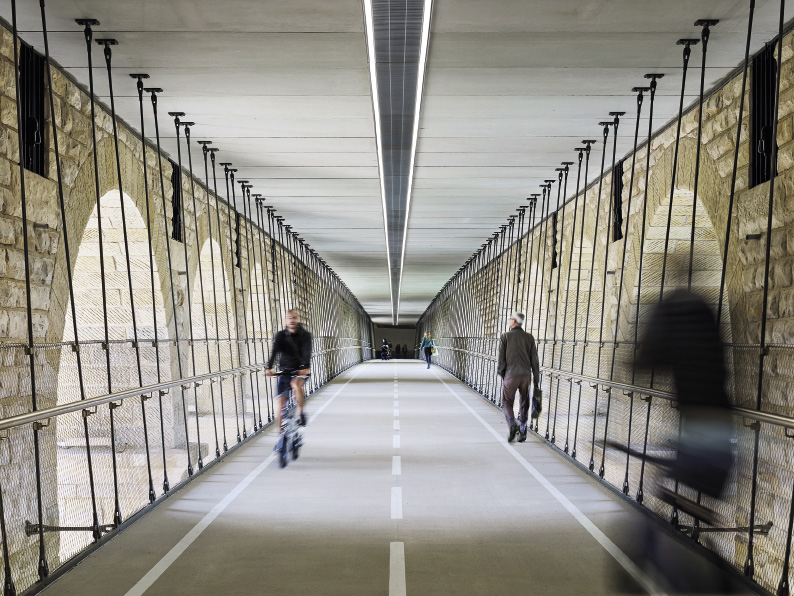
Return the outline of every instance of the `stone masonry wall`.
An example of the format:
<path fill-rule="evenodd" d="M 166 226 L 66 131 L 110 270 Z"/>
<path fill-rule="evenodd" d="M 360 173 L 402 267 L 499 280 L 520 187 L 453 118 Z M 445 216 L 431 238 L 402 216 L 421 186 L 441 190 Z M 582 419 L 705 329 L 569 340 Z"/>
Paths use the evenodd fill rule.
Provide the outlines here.
<path fill-rule="evenodd" d="M 144 384 L 156 382 L 157 360 L 153 346 L 152 306 L 160 307 L 160 379 L 167 380 L 218 369 L 237 367 L 266 357 L 283 308 L 296 306 L 317 326 L 318 348 L 335 346 L 328 337 L 362 337 L 364 311 L 336 290 L 326 304 L 319 301 L 324 282 L 276 243 L 277 264 L 272 261 L 270 237 L 244 224 L 236 238 L 234 214 L 221 202 L 216 216 L 216 200 L 203 185 L 203 163 L 194 163 L 194 179 L 189 176 L 187 154 L 183 156 L 182 192 L 186 233 L 183 243 L 171 239 L 173 213 L 170 162 L 162 156 L 163 194 L 157 154 L 149 144 L 146 149 L 146 180 L 141 139 L 120 123 L 118 145 L 124 193 L 146 225 L 129 233 L 137 251 L 130 255 L 134 292 L 128 290 L 119 204 L 102 212 L 106 275 L 114 290 L 107 298 L 111 325 L 126 343 L 110 344 L 111 379 L 113 392 L 138 386 L 135 349 L 131 346 L 130 304 L 147 323 L 139 326 Z M 33 407 L 30 368 L 24 345 L 28 342 L 23 233 L 30 241 L 30 273 L 37 407 L 44 408 L 79 399 L 75 354 L 70 343 L 69 284 L 64 237 L 68 236 L 72 271 L 81 257 L 76 279 L 88 280 L 85 287 L 75 288 L 75 308 L 94 325 L 102 327 L 98 252 L 79 253 L 84 236 L 97 246 L 97 198 L 119 189 L 111 116 L 97 103 L 97 146 L 93 149 L 89 96 L 56 68 L 52 70 L 54 105 L 47 105 L 43 130 L 48 169 L 46 177 L 25 171 L 28 229 L 23 232 L 12 35 L 0 27 L 0 358 L 0 417 L 26 413 Z M 261 394 L 253 395 L 260 383 L 229 379 L 214 387 L 175 389 L 157 399 L 127 404 L 113 410 L 121 508 L 124 519 L 146 504 L 147 465 L 153 465 L 155 493 L 167 473 L 172 485 L 186 476 L 185 457 L 214 456 L 221 422 L 214 422 L 222 390 L 228 422 L 223 430 L 233 444 L 238 405 L 251 425 L 253 409 L 265 423 L 269 414 L 262 412 L 270 382 L 262 377 Z M 91 497 L 86 484 L 85 455 L 74 450 L 84 448 L 83 421 L 78 413 L 51 422 L 39 432 L 44 522 L 51 525 L 89 525 Z M 7 440 L 0 440 L 0 480 L 4 493 L 10 555 L 17 591 L 23 591 L 37 580 L 38 536 L 25 536 L 24 523 L 38 520 L 32 433 L 28 427 L 12 430 Z M 106 407 L 87 417 L 97 470 L 96 495 L 100 524 L 112 523 L 114 503 L 110 453 L 110 410 Z M 107 394 L 106 354 L 98 340 L 79 347 L 85 371 L 85 398 Z M 51 570 L 90 543 L 90 533 L 45 534 L 46 557 Z M 198 272 L 202 273 L 206 303 L 215 280 L 226 280 L 229 305 L 217 284 L 217 304 L 204 304 L 215 338 L 225 341 L 220 359 L 206 348 Z M 59 200 L 51 121 L 57 128 L 66 216 L 65 230 Z M 226 316 L 231 317 L 231 339 L 249 334 L 250 343 L 227 350 Z M 156 275 L 153 301 L 150 280 L 147 230 L 151 238 Z M 279 275 L 281 288 L 277 286 L 275 270 L 291 260 L 292 276 Z M 339 371 L 325 356 L 319 361 L 330 375 Z M 225 311 L 217 330 L 214 324 L 214 309 L 222 307 Z M 251 286 L 261 300 L 252 312 L 249 295 Z M 170 117 L 160 112 L 161 129 L 173 126 Z M 244 247 L 239 263 L 233 254 L 238 242 Z M 97 157 L 99 188 L 95 189 L 94 153 Z M 211 251 L 215 258 L 214 274 L 206 261 Z M 166 428 L 161 429 L 157 420 L 161 411 Z M 339 315 L 331 324 L 321 316 Z M 192 327 L 187 307 L 194 309 Z M 245 249 L 251 243 L 251 264 Z M 196 342 L 190 346 L 191 328 Z"/>
<path fill-rule="evenodd" d="M 541 366 L 570 370 L 571 362 L 585 362 L 584 374 L 610 378 L 613 348 L 611 342 L 617 327 L 613 380 L 643 385 L 648 376 L 634 375 L 631 364 L 636 309 L 640 308 L 640 324 L 659 297 L 666 220 L 673 196 L 671 241 L 668 251 L 665 293 L 686 286 L 695 173 L 698 106 L 683 116 L 676 183 L 671 187 L 675 138 L 675 122 L 656 134 L 651 143 L 647 190 L 645 165 L 648 148 L 644 146 L 624 160 L 623 239 L 614 242 L 607 231 L 612 173 L 603 175 L 601 205 L 597 211 L 599 182 L 566 203 L 558 215 L 557 249 L 561 270 L 549 268 L 553 238 L 539 225 L 528 234 L 514 248 L 500 256 L 501 267 L 508 267 L 508 282 L 500 284 L 495 260 L 463 283 L 457 291 L 444 294 L 430 307 L 420 324 L 438 338 L 451 338 L 447 344 L 490 353 L 512 310 L 527 312 L 527 327 L 540 341 Z M 749 140 L 750 80 L 748 76 L 725 287 L 725 315 L 720 324 L 728 346 L 729 390 L 735 404 L 755 409 L 760 335 L 769 182 L 749 188 Z M 794 283 L 794 34 L 784 37 L 778 136 L 778 174 L 775 179 L 766 342 L 773 344 L 766 359 L 761 410 L 794 416 Z M 742 82 L 740 73 L 708 98 L 704 107 L 692 286 L 717 308 Z M 792 443 L 779 428 L 762 424 L 755 523 L 774 522 L 770 536 L 755 536 L 756 580 L 771 590 L 780 582 L 794 475 Z M 590 426 L 603 438 L 607 401 L 612 409 L 608 430 L 609 438 L 626 441 L 628 428 L 644 429 L 644 409 L 616 392 L 595 402 L 586 389 L 581 408 L 583 424 L 573 430 L 577 385 L 569 396 L 568 382 L 545 379 L 547 395 L 557 395 L 558 415 L 549 415 L 549 433 L 573 441 L 575 431 L 585 435 L 588 444 L 583 461 L 589 456 Z M 753 433 L 738 422 L 739 459 L 727 509 L 721 510 L 731 522 L 743 527 L 749 524 Z M 740 569 L 747 554 L 747 534 L 739 532 L 704 541 Z M 656 406 L 650 423 L 658 429 L 651 441 L 665 442 L 674 436 L 677 418 Z M 477 359 L 459 354 L 449 356 L 464 376 L 482 382 L 482 366 Z M 620 488 L 625 478 L 620 457 L 606 453 L 606 479 Z M 646 211 L 646 241 L 642 267 L 642 293 L 638 292 L 643 207 Z M 633 463 L 627 468 L 632 491 L 637 489 L 638 471 Z M 600 162 L 601 141 L 592 149 L 591 170 Z M 645 500 L 663 516 L 669 515 L 669 506 Z M 575 191 L 576 169 L 573 165 L 568 184 L 569 197 Z M 636 113 L 623 116 L 620 129 L 633 126 Z M 669 379 L 657 377 L 655 387 L 672 390 Z M 578 344 L 551 341 L 563 337 L 570 342 L 576 331 Z M 461 314 L 472 307 L 480 314 L 473 318 Z M 595 446 L 596 471 L 602 449 Z M 547 422 L 544 414 L 539 430 L 544 433 Z M 592 290 L 589 277 L 594 252 Z M 606 293 L 602 318 L 602 287 Z M 648 115 L 648 95 L 642 113 Z M 625 271 L 621 271 L 626 242 Z M 547 259 L 542 262 L 544 239 Z M 578 240 L 584 224 L 584 242 Z M 636 161 L 632 179 L 632 156 Z M 576 231 L 573 235 L 575 205 Z"/>

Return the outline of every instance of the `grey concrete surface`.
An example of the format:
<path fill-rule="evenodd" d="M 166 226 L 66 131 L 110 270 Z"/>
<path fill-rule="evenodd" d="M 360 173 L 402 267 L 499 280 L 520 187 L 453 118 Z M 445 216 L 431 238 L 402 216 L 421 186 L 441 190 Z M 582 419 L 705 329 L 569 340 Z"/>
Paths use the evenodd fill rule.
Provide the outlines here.
<path fill-rule="evenodd" d="M 282 470 L 271 457 L 275 438 L 273 431 L 260 436 L 127 529 L 45 590 L 46 596 L 221 595 L 253 594 L 348 595 L 617 594 L 615 560 L 582 524 L 582 518 L 627 556 L 637 558 L 634 536 L 646 517 L 586 476 L 535 438 L 507 449 L 502 414 L 444 372 L 415 361 L 369 362 L 350 369 L 311 399 L 306 410 L 314 418 L 306 430 L 302 456 Z M 186 537 L 195 536 L 197 525 L 221 502 L 229 503 L 205 528 L 162 572 L 144 592 L 134 587 Z M 720 572 L 691 550 L 670 541 L 670 549 L 703 575 Z M 390 543 L 404 544 L 404 593 L 395 577 L 401 569 L 390 564 Z M 544 483 L 558 489 L 582 516 L 578 520 Z M 395 519 L 394 490 L 400 490 L 402 518 Z M 248 484 L 233 499 L 227 496 L 248 477 Z"/>

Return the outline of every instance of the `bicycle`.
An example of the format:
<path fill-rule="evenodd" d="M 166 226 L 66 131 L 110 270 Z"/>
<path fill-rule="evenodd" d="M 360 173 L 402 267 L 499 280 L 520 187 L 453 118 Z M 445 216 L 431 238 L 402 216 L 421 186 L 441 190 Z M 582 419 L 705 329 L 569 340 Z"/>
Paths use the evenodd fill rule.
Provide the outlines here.
<path fill-rule="evenodd" d="M 290 454 L 293 460 L 297 460 L 303 443 L 303 439 L 300 425 L 295 415 L 296 405 L 291 385 L 281 415 L 281 425 L 279 438 L 274 449 L 278 454 L 279 465 L 282 469 L 287 466 Z M 292 377 L 296 376 L 294 371 L 279 371 L 273 376 L 285 376 Z"/>

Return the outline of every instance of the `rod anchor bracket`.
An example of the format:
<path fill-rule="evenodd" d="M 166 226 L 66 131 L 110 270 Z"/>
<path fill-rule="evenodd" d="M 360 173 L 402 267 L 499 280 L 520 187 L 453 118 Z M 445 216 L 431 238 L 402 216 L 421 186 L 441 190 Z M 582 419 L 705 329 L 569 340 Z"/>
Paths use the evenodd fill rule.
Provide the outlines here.
<path fill-rule="evenodd" d="M 50 418 L 46 418 L 46 419 L 38 421 L 33 422 L 33 430 L 36 431 L 40 431 L 50 426 L 51 420 Z"/>

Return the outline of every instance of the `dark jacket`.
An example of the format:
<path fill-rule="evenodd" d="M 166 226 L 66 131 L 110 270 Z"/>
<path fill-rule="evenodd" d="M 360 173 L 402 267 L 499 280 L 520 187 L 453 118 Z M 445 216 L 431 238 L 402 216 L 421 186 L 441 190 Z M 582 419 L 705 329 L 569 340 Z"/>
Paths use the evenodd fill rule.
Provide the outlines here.
<path fill-rule="evenodd" d="M 497 373 L 504 378 L 525 376 L 534 378 L 534 384 L 538 385 L 540 381 L 539 374 L 539 362 L 537 349 L 534 338 L 531 334 L 526 332 L 520 327 L 516 326 L 500 337 Z"/>
<path fill-rule="evenodd" d="M 310 368 L 310 364 L 312 349 L 312 343 L 311 334 L 299 324 L 295 333 L 291 334 L 287 329 L 283 329 L 276 334 L 268 363 L 267 368 L 271 369 L 277 357 L 279 357 L 279 369 L 292 371 Z"/>

